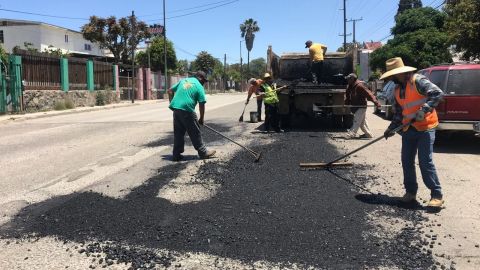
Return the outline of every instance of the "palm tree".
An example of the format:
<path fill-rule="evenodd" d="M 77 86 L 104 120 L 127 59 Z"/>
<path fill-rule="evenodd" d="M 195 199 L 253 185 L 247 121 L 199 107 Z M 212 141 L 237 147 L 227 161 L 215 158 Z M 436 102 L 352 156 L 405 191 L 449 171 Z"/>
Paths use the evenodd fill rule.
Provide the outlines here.
<path fill-rule="evenodd" d="M 248 19 L 242 24 L 240 26 L 241 33 L 241 37 L 245 39 L 245 42 L 248 53 L 247 56 L 247 69 L 249 73 L 249 54 L 253 47 L 253 44 L 255 36 L 255 32 L 257 32 L 261 30 L 257 24 L 257 21 L 255 21 L 251 18 L 249 19 Z"/>

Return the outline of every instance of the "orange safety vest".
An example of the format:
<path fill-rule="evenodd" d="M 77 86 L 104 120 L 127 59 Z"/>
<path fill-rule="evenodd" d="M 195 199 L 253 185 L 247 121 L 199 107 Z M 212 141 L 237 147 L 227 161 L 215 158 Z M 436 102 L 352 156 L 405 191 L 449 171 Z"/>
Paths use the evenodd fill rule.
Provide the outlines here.
<path fill-rule="evenodd" d="M 398 84 L 395 90 L 395 97 L 397 102 L 402 108 L 402 112 L 403 118 L 402 123 L 406 124 L 414 119 L 415 119 L 416 113 L 422 106 L 427 101 L 427 97 L 419 93 L 416 86 L 415 81 L 416 74 L 411 79 L 406 86 L 405 98 L 400 98 L 400 87 Z M 438 125 L 438 117 L 435 109 L 431 112 L 426 112 L 424 121 L 415 121 L 412 125 L 419 131 L 423 131 L 428 130 L 434 128 Z M 403 129 L 403 131 L 408 131 L 408 126 Z"/>

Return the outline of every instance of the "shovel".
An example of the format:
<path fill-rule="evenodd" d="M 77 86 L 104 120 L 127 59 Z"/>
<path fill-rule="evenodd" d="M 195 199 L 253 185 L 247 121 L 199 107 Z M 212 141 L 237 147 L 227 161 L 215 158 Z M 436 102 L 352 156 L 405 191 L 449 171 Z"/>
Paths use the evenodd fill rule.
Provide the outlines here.
<path fill-rule="evenodd" d="M 303 168 L 329 169 L 333 167 L 352 166 L 353 164 L 354 163 L 344 162 L 337 162 L 365 148 L 385 138 L 385 135 L 382 136 L 346 154 L 327 163 L 300 163 L 300 167 Z M 409 122 L 398 127 L 391 131 L 395 133 L 412 124 L 412 122 Z"/>

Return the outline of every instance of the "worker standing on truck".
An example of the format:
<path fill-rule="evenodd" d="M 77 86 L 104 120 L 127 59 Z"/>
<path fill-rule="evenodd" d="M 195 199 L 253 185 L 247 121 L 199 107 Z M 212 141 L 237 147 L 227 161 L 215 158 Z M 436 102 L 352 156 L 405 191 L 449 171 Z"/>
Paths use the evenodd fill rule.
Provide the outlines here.
<path fill-rule="evenodd" d="M 279 99 L 277 93 L 273 84 L 273 79 L 269 73 L 265 73 L 263 80 L 263 85 L 262 83 L 259 90 L 261 95 L 262 95 L 265 106 L 265 110 L 266 116 L 264 125 L 265 127 L 265 131 L 269 132 L 272 128 L 275 132 L 280 133 L 284 131 L 280 127 L 280 123 L 278 115 L 278 109 Z"/>
<path fill-rule="evenodd" d="M 352 73 L 345 77 L 348 83 L 346 91 L 345 105 L 352 105 L 351 110 L 354 115 L 353 123 L 352 127 L 348 131 L 346 137 L 347 139 L 351 139 L 356 138 L 356 134 L 359 128 L 365 133 L 361 135 L 360 134 L 360 138 L 371 138 L 373 137 L 369 129 L 368 124 L 366 117 L 367 105 L 367 100 L 372 101 L 377 107 L 381 106 L 377 100 L 370 90 L 358 79 L 356 74 Z"/>
<path fill-rule="evenodd" d="M 170 97 L 170 103 L 169 107 L 173 112 L 174 141 L 172 161 L 181 161 L 184 157 L 181 155 L 184 151 L 184 139 L 185 133 L 188 133 L 194 147 L 198 151 L 198 155 L 203 159 L 207 159 L 213 157 L 217 151 L 212 150 L 208 151 L 202 139 L 200 128 L 200 125 L 203 125 L 206 99 L 203 86 L 207 81 L 206 74 L 202 71 L 197 71 L 195 76 L 183 79 L 167 90 Z M 195 111 L 196 103 L 199 103 L 200 117 L 198 120 Z"/>
<path fill-rule="evenodd" d="M 394 93 L 395 97 L 394 106 L 394 115 L 391 123 L 384 133 L 386 139 L 395 134 L 391 131 L 402 125 L 411 124 L 404 127 L 400 133 L 402 137 L 402 145 L 401 156 L 404 180 L 404 185 L 406 192 L 402 199 L 403 202 L 408 202 L 415 201 L 418 188 L 416 177 L 415 162 L 415 157 L 418 151 L 418 158 L 420 169 L 424 183 L 431 190 L 431 198 L 428 204 L 429 207 L 440 208 L 444 203 L 442 191 L 439 180 L 433 160 L 433 146 L 435 139 L 435 129 L 439 122 L 435 108 L 439 103 L 443 96 L 442 90 L 423 76 L 412 72 L 416 70 L 414 67 L 404 66 L 403 61 L 399 56 L 386 61 L 386 68 L 387 72 L 382 75 L 380 79 L 390 78 L 396 85 Z"/>
<path fill-rule="evenodd" d="M 263 84 L 263 80 L 259 79 L 252 78 L 248 81 L 250 86 L 251 87 L 249 87 L 247 99 L 245 104 L 248 104 L 251 97 L 255 92 L 256 97 L 257 107 L 257 121 L 260 122 L 262 121 L 261 117 L 263 100 L 263 96 L 261 95 L 259 90 L 261 85 Z"/>
<path fill-rule="evenodd" d="M 315 84 L 319 84 L 321 82 L 323 66 L 324 56 L 328 48 L 324 45 L 319 43 L 314 43 L 310 40 L 309 40 L 305 42 L 305 48 L 309 48 L 310 62 L 310 69 L 312 78 L 312 82 Z"/>

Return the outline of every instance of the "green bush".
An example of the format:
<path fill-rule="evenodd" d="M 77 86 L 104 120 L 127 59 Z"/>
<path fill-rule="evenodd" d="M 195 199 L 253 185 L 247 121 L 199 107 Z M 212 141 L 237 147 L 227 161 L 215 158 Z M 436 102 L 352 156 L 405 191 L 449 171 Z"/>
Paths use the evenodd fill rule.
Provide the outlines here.
<path fill-rule="evenodd" d="M 98 91 L 96 94 L 96 106 L 104 106 L 106 103 L 106 96 L 104 92 Z"/>
<path fill-rule="evenodd" d="M 60 100 L 59 100 L 55 102 L 54 109 L 57 110 L 65 110 L 66 108 L 65 102 Z"/>
<path fill-rule="evenodd" d="M 66 109 L 71 109 L 75 108 L 74 102 L 70 99 L 66 99 L 65 101 L 65 105 Z"/>

